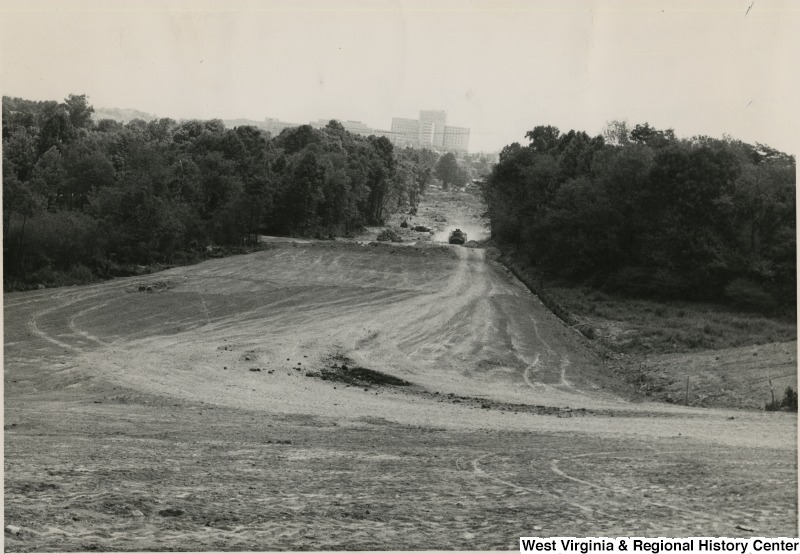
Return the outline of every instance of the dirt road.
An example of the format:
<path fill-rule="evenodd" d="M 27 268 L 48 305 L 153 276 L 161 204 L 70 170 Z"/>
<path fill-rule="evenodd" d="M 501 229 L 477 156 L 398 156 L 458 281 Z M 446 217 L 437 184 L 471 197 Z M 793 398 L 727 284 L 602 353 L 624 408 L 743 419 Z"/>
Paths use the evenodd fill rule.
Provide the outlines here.
<path fill-rule="evenodd" d="M 8 551 L 55 550 L 514 549 L 520 535 L 794 535 L 797 531 L 796 417 L 789 414 L 697 409 L 632 401 L 579 336 L 549 313 L 521 284 L 476 249 L 430 244 L 396 246 L 314 241 L 302 244 L 281 243 L 266 251 L 103 284 L 5 295 L 5 523 L 23 531 L 5 536 Z"/>

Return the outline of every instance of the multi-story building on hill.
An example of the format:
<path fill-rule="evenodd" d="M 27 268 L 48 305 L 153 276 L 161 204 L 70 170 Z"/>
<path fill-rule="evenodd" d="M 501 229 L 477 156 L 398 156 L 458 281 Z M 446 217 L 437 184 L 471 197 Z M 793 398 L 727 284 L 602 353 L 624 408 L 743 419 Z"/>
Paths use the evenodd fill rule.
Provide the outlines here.
<path fill-rule="evenodd" d="M 409 145 L 422 148 L 428 148 L 439 151 L 464 153 L 468 152 L 470 129 L 464 127 L 446 126 L 446 112 L 438 110 L 422 110 L 418 119 L 400 118 L 392 118 L 391 136 L 386 134 L 395 145 Z"/>
<path fill-rule="evenodd" d="M 373 133 L 375 136 L 388 138 L 394 146 L 401 148 L 410 147 L 418 148 L 416 137 L 411 137 L 403 133 L 392 131 L 375 129 Z"/>
<path fill-rule="evenodd" d="M 468 149 L 470 132 L 470 128 L 451 126 L 445 126 L 442 149 L 448 151 L 466 153 Z"/>
<path fill-rule="evenodd" d="M 419 121 L 414 119 L 404 118 L 392 118 L 391 132 L 393 133 L 393 138 L 402 138 L 403 142 L 407 142 L 415 146 L 419 146 Z"/>
<path fill-rule="evenodd" d="M 444 145 L 444 137 L 446 118 L 447 116 L 445 111 L 437 110 L 421 110 L 419 117 L 419 125 L 420 143 L 438 149 L 442 149 Z M 430 144 L 428 141 L 430 136 Z"/>

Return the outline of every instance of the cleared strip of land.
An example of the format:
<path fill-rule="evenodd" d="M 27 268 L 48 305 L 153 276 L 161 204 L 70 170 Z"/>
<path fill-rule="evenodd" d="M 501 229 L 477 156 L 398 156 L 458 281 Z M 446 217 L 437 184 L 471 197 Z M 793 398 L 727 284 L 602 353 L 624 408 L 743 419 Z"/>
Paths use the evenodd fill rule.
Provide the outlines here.
<path fill-rule="evenodd" d="M 426 244 L 393 247 L 331 242 L 280 244 L 266 251 L 90 286 L 5 295 L 5 523 L 24 528 L 20 536 L 5 536 L 8 551 L 112 549 L 270 550 L 279 549 L 514 549 L 519 535 L 753 535 L 796 534 L 796 417 L 790 414 L 692 408 L 631 400 L 628 386 L 607 369 L 579 335 L 546 310 L 529 291 L 477 249 Z"/>

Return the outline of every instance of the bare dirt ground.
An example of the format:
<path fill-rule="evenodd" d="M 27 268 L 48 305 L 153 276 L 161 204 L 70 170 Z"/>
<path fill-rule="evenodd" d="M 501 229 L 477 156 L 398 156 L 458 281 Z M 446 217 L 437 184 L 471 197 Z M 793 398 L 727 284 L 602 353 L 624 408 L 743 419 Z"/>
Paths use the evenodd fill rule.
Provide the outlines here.
<path fill-rule="evenodd" d="M 797 534 L 797 427 L 795 414 L 683 407 L 633 400 L 578 334 L 548 312 L 527 289 L 477 249 L 439 245 L 429 238 L 413 245 L 395 246 L 340 242 L 277 243 L 268 251 L 94 285 L 4 295 L 5 351 L 5 519 L 7 551 L 516 549 L 519 535 L 788 536 Z M 441 211 L 441 227 L 479 225 L 474 211 L 440 195 L 419 214 L 421 222 Z"/>
<path fill-rule="evenodd" d="M 774 343 L 679 354 L 650 355 L 640 364 L 652 376 L 651 381 L 663 384 L 660 391 L 651 393 L 657 398 L 667 397 L 680 401 L 685 397 L 685 378 L 675 379 L 684 375 L 690 379 L 690 403 L 695 405 L 752 408 L 763 408 L 773 393 L 778 401 L 782 399 L 787 386 L 797 391 L 797 342 Z"/>

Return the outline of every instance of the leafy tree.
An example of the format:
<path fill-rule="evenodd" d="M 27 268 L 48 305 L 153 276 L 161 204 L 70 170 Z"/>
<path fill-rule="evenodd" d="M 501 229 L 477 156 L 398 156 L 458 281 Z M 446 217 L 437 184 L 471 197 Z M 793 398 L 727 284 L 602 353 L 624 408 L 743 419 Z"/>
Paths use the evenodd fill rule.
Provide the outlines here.
<path fill-rule="evenodd" d="M 526 133 L 525 137 L 529 139 L 530 143 L 529 147 L 537 153 L 544 154 L 552 152 L 557 146 L 559 141 L 560 133 L 559 129 L 554 126 L 538 126 Z"/>
<path fill-rule="evenodd" d="M 53 147 L 61 147 L 70 142 L 75 135 L 74 128 L 70 119 L 69 113 L 64 105 L 55 105 L 46 107 L 43 115 L 44 119 L 39 132 L 39 153 L 42 154 Z"/>
<path fill-rule="evenodd" d="M 668 129 L 663 131 L 650 127 L 648 123 L 637 124 L 630 133 L 630 139 L 634 142 L 655 148 L 662 148 L 674 142 L 676 138 L 672 129 Z"/>
<path fill-rule="evenodd" d="M 416 209 L 422 197 L 425 193 L 433 177 L 438 157 L 435 153 L 427 149 L 421 149 L 405 148 L 399 152 L 398 156 L 402 163 L 406 162 L 405 169 L 410 172 L 412 183 L 407 189 L 408 203 L 412 209 Z"/>
<path fill-rule="evenodd" d="M 25 181 L 29 179 L 33 168 L 37 161 L 38 156 L 37 147 L 38 138 L 35 134 L 35 128 L 28 128 L 21 126 L 9 128 L 7 134 L 4 134 L 3 145 L 3 162 L 4 170 L 8 165 L 8 169 L 14 173 L 18 179 Z"/>
<path fill-rule="evenodd" d="M 453 153 L 447 153 L 440 158 L 436 165 L 435 172 L 436 177 L 442 181 L 444 189 L 447 190 L 450 185 L 463 186 L 466 182 L 468 177 L 465 171 L 458 163 Z"/>
<path fill-rule="evenodd" d="M 304 233 L 313 232 L 319 223 L 318 212 L 318 205 L 323 199 L 323 188 L 325 180 L 325 168 L 319 163 L 318 154 L 314 150 L 308 149 L 296 155 L 293 159 L 285 188 L 279 202 L 279 216 L 287 228 L 293 232 Z"/>
<path fill-rule="evenodd" d="M 397 185 L 397 181 L 393 179 L 396 168 L 396 161 L 393 154 L 393 144 L 385 137 L 377 137 L 373 136 L 368 137 L 371 150 L 368 167 L 368 178 L 367 185 L 370 191 L 367 201 L 367 223 L 372 224 L 382 224 L 384 211 Z"/>
<path fill-rule="evenodd" d="M 92 116 L 94 109 L 88 102 L 86 95 L 78 95 L 70 94 L 64 102 L 72 127 L 76 129 L 87 129 L 93 126 Z"/>
<path fill-rule="evenodd" d="M 613 120 L 606 123 L 602 135 L 606 143 L 613 146 L 626 146 L 631 142 L 630 137 L 630 130 L 626 121 Z"/>

